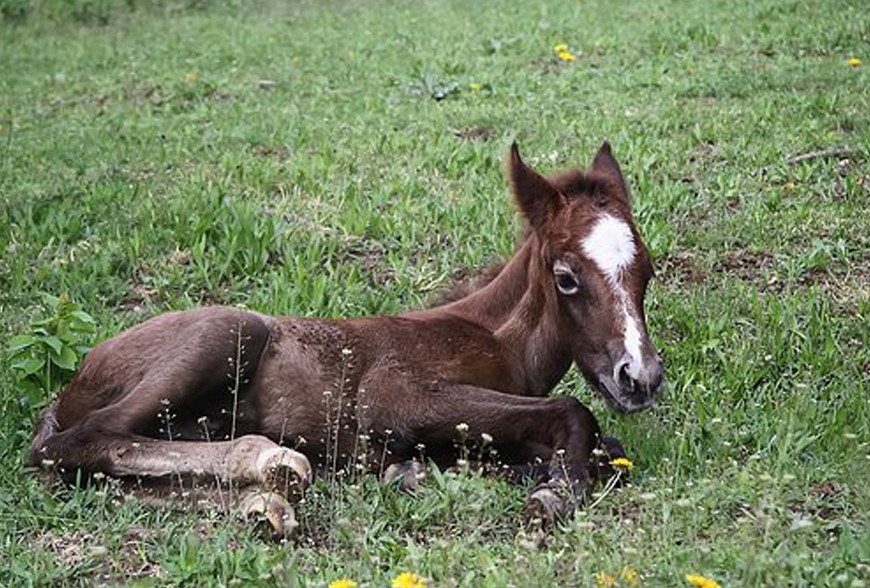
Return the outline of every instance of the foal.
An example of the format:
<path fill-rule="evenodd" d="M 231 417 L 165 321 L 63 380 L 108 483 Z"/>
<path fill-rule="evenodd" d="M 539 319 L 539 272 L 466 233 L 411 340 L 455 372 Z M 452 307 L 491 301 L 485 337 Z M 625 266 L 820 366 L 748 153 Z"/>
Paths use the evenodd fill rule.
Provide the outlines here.
<path fill-rule="evenodd" d="M 573 397 L 546 397 L 574 361 L 589 383 L 618 411 L 631 412 L 649 407 L 663 379 L 662 364 L 646 333 L 643 300 L 652 269 L 647 251 L 633 222 L 628 192 L 618 164 L 605 142 L 588 171 L 570 171 L 547 180 L 524 164 L 514 143 L 505 165 L 515 199 L 528 224 L 528 234 L 501 271 L 487 285 L 445 306 L 393 316 L 338 320 L 274 317 L 235 308 L 211 307 L 160 315 L 95 346 L 68 387 L 42 415 L 30 449 L 29 464 L 52 468 L 68 479 L 80 471 L 154 483 L 177 477 L 217 479 L 247 489 L 241 509 L 264 514 L 279 535 L 291 530 L 293 507 L 312 477 L 310 461 L 321 469 L 360 465 L 407 474 L 414 469 L 401 466 L 425 448 L 426 456 L 441 464 L 455 463 L 457 438 L 487 439 L 505 464 L 519 468 L 538 462 L 546 466 L 545 476 L 526 501 L 526 515 L 549 522 L 571 512 L 599 469 L 592 451 L 601 445 L 598 425 L 590 411 Z"/>

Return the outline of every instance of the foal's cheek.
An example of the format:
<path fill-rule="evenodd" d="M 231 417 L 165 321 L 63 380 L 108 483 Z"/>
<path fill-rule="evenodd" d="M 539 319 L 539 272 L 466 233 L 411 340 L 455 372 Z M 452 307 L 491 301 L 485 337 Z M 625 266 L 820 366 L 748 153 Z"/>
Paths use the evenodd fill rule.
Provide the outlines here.
<path fill-rule="evenodd" d="M 607 342 L 612 338 L 613 326 L 606 318 L 606 313 L 587 296 L 574 295 L 566 304 L 570 320 L 569 328 L 571 344 L 575 358 L 584 357 L 591 357 L 607 353 Z"/>

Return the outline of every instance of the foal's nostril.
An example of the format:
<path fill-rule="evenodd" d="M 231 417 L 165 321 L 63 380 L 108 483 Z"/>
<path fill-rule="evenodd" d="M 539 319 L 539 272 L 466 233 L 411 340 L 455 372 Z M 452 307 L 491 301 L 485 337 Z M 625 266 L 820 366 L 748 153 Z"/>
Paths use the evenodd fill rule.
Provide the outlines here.
<path fill-rule="evenodd" d="M 618 382 L 621 388 L 627 390 L 634 391 L 636 383 L 629 373 L 629 365 L 627 361 L 618 367 Z"/>
<path fill-rule="evenodd" d="M 633 376 L 631 362 L 626 361 L 618 364 L 615 373 L 619 388 L 625 392 L 634 395 L 648 396 L 656 393 L 663 382 L 664 373 L 660 362 L 656 362 L 649 366 L 645 366 L 634 370 L 637 374 Z"/>

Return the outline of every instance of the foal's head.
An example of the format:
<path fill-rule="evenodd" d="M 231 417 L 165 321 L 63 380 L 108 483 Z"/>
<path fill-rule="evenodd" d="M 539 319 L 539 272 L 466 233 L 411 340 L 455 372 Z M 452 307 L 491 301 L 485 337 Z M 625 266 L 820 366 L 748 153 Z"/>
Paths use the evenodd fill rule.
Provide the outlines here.
<path fill-rule="evenodd" d="M 619 166 L 606 142 L 598 152 L 590 169 L 586 172 L 571 171 L 547 180 L 522 162 L 516 143 L 512 146 L 507 165 L 510 179 L 517 202 L 541 245 L 540 259 L 545 287 L 557 302 L 554 320 L 562 338 L 569 345 L 575 361 L 587 380 L 600 392 L 614 409 L 623 412 L 633 412 L 650 406 L 663 380 L 662 363 L 647 334 L 643 304 L 646 286 L 654 273 L 647 250 L 634 224 L 628 192 Z"/>

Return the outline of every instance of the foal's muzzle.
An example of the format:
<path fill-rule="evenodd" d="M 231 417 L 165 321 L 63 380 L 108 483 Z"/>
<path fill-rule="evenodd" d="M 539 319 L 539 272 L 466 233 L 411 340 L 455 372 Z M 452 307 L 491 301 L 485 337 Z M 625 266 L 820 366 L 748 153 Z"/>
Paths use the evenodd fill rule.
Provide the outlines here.
<path fill-rule="evenodd" d="M 664 381 L 664 372 L 663 365 L 659 357 L 656 355 L 643 363 L 633 362 L 628 358 L 624 358 L 615 364 L 612 374 L 599 376 L 599 389 L 612 408 L 619 412 L 629 413 L 639 411 L 649 407 L 654 403 L 656 396 Z"/>

